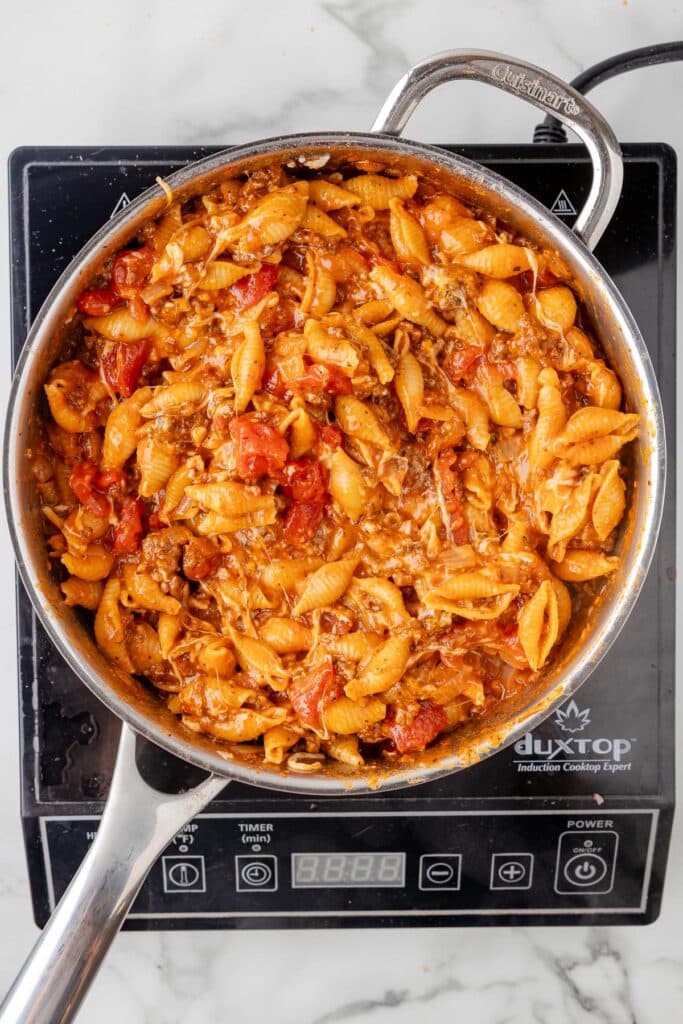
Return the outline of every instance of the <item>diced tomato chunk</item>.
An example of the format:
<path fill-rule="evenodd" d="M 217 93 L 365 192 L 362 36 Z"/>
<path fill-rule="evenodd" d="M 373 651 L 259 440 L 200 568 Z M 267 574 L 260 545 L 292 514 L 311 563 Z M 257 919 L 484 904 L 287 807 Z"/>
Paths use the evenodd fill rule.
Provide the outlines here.
<path fill-rule="evenodd" d="M 79 297 L 77 301 L 77 308 L 79 312 L 87 316 L 94 317 L 104 316 L 111 312 L 120 302 L 120 298 L 113 288 L 86 289 Z"/>
<path fill-rule="evenodd" d="M 320 728 L 322 723 L 322 713 L 327 705 L 342 696 L 343 688 L 337 677 L 335 669 L 331 659 L 327 659 L 322 664 L 302 679 L 297 680 L 289 689 L 288 694 L 292 705 L 302 723 L 314 728 Z"/>
<path fill-rule="evenodd" d="M 410 724 L 401 724 L 394 722 L 390 727 L 389 732 L 394 745 L 399 753 L 405 753 L 411 751 L 424 749 L 436 736 L 446 728 L 448 720 L 443 708 L 430 702 L 424 702 Z"/>
<path fill-rule="evenodd" d="M 340 429 L 333 425 L 323 423 L 315 422 L 315 427 L 317 435 L 316 446 L 316 450 L 322 447 L 328 447 L 334 449 L 338 448 L 342 445 L 343 435 Z"/>
<path fill-rule="evenodd" d="M 307 503 L 294 501 L 287 511 L 283 521 L 283 535 L 287 542 L 296 546 L 300 546 L 312 539 L 322 522 L 325 506 L 319 503 Z"/>
<path fill-rule="evenodd" d="M 76 464 L 69 478 L 69 485 L 81 504 L 96 515 L 102 517 L 106 516 L 109 512 L 110 507 L 108 499 L 97 490 L 99 471 L 98 467 L 91 461 L 83 461 Z"/>
<path fill-rule="evenodd" d="M 126 496 L 123 501 L 118 523 L 114 531 L 113 548 L 116 554 L 131 554 L 138 550 L 144 533 L 144 506 L 140 497 Z"/>
<path fill-rule="evenodd" d="M 559 283 L 559 279 L 546 267 L 542 267 L 538 272 L 536 276 L 536 289 L 540 290 L 554 286 Z M 525 292 L 533 290 L 534 284 L 534 274 L 533 270 L 527 270 L 518 275 L 518 280 L 521 290 Z"/>
<path fill-rule="evenodd" d="M 256 304 L 264 298 L 267 293 L 273 289 L 277 281 L 278 271 L 277 265 L 271 264 L 264 264 L 259 271 L 241 278 L 231 286 L 230 291 L 234 297 L 238 309 L 246 309 Z"/>
<path fill-rule="evenodd" d="M 103 491 L 107 491 L 111 488 L 119 487 L 125 482 L 126 478 L 125 474 L 122 469 L 110 468 L 99 473 L 96 479 L 96 485 L 99 490 Z"/>
<path fill-rule="evenodd" d="M 230 434 L 235 443 L 238 474 L 245 480 L 254 480 L 263 475 L 273 475 L 275 471 L 280 470 L 284 467 L 288 454 L 288 443 L 277 430 L 248 414 L 233 418 L 229 423 Z"/>
<path fill-rule="evenodd" d="M 101 372 L 105 380 L 112 390 L 123 397 L 129 397 L 137 386 L 141 372 L 151 349 L 151 342 L 149 338 L 144 338 L 139 340 L 111 343 L 105 350 L 100 361 Z"/>
<path fill-rule="evenodd" d="M 465 347 L 451 351 L 445 359 L 443 365 L 443 369 L 452 382 L 457 383 L 464 377 L 474 369 L 478 359 L 482 356 L 482 350 L 476 346 L 467 346 Z"/>
<path fill-rule="evenodd" d="M 309 456 L 287 462 L 280 477 L 282 489 L 286 495 L 296 501 L 310 503 L 326 503 L 328 496 L 326 471 L 320 462 L 316 459 Z"/>
<path fill-rule="evenodd" d="M 151 270 L 154 260 L 154 254 L 151 248 L 147 247 L 136 249 L 121 250 L 115 257 L 112 266 L 111 275 L 112 287 L 118 296 L 128 299 L 134 297 L 145 282 Z"/>
<path fill-rule="evenodd" d="M 451 450 L 439 455 L 437 461 L 437 469 L 446 510 L 450 517 L 450 521 L 454 542 L 458 545 L 466 544 L 469 539 L 468 525 L 464 515 L 461 483 L 458 471 L 458 454 Z"/>
<path fill-rule="evenodd" d="M 190 540 L 183 550 L 183 571 L 186 577 L 193 580 L 201 580 L 214 570 L 221 553 L 214 542 L 209 537 L 195 537 Z"/>
<path fill-rule="evenodd" d="M 328 364 L 316 363 L 309 366 L 305 374 L 297 378 L 292 382 L 295 387 L 319 393 L 325 393 L 331 395 L 344 395 L 352 393 L 353 387 L 351 380 L 344 372 L 337 367 Z"/>
<path fill-rule="evenodd" d="M 278 367 L 267 367 L 262 379 L 262 389 L 276 397 L 284 399 L 292 396 L 288 386 L 283 380 Z"/>

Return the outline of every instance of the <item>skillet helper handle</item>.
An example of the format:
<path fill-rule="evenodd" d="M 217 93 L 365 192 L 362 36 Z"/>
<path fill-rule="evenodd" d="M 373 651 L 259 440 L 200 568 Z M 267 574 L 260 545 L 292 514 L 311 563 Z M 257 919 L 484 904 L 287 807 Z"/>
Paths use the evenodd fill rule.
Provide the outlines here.
<path fill-rule="evenodd" d="M 545 112 L 554 116 L 577 134 L 588 150 L 593 168 L 593 179 L 588 197 L 576 220 L 573 230 L 589 249 L 593 250 L 613 216 L 621 191 L 623 180 L 623 163 L 619 144 L 610 126 L 600 113 L 586 98 L 560 79 L 543 69 L 500 53 L 475 50 L 452 50 L 433 55 L 413 66 L 394 87 L 372 126 L 372 131 L 399 136 L 408 120 L 422 99 L 437 86 L 456 79 L 466 79 L 486 83 L 525 100 Z"/>
<path fill-rule="evenodd" d="M 148 786 L 140 776 L 135 761 L 135 733 L 124 723 L 109 797 L 93 845 L 59 903 L 0 1008 L 0 1024 L 65 1024 L 73 1018 L 108 949 L 155 860 L 179 830 L 226 786 L 226 779 L 212 775 L 192 790 L 176 795 L 162 794 Z"/>

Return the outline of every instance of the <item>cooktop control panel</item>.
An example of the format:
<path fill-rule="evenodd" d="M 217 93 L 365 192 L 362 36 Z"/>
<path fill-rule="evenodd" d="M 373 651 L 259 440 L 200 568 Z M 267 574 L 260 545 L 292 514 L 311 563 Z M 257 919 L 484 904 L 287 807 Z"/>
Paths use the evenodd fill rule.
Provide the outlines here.
<path fill-rule="evenodd" d="M 426 914 L 437 923 L 464 916 L 526 915 L 534 919 L 592 913 L 617 915 L 642 912 L 645 907 L 659 812 L 620 810 L 596 814 L 557 812 L 408 811 L 401 813 L 272 814 L 268 819 L 234 814 L 202 814 L 186 826 L 158 860 L 133 906 L 130 920 L 183 920 L 187 925 L 206 926 L 235 917 L 267 925 L 285 916 L 294 925 L 298 919 L 323 916 L 344 919 L 382 917 L 405 923 Z M 45 818 L 40 823 L 49 865 L 50 901 L 58 900 L 97 832 L 97 818 Z"/>

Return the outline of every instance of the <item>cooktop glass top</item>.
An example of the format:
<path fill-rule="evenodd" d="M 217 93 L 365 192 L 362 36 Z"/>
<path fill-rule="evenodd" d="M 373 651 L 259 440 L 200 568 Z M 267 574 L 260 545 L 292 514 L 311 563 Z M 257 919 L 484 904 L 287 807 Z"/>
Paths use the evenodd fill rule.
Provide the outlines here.
<path fill-rule="evenodd" d="M 596 812 L 647 807 L 669 812 L 673 797 L 674 489 L 675 384 L 674 286 L 675 156 L 663 145 L 625 145 L 626 167 L 624 190 L 615 216 L 596 253 L 626 298 L 646 340 L 662 390 L 669 443 L 669 476 L 662 532 L 654 562 L 636 608 L 617 642 L 575 699 L 515 745 L 479 765 L 445 779 L 405 791 L 344 801 L 344 813 L 359 815 L 413 808 L 416 813 L 473 809 L 493 813 L 514 809 L 580 808 Z M 92 233 L 158 177 L 215 150 L 170 147 L 166 148 L 78 149 L 26 148 L 15 151 L 10 160 L 13 321 L 13 360 L 17 359 L 30 324 L 55 280 Z M 108 790 L 119 731 L 118 722 L 69 670 L 48 640 L 18 582 L 18 630 L 23 770 L 22 799 L 34 892 L 44 887 L 46 831 L 34 831 L 30 822 L 54 816 L 97 816 Z M 453 147 L 515 181 L 571 224 L 587 195 L 591 167 L 580 146 L 523 146 L 515 147 Z M 316 828 L 311 819 L 342 811 L 338 799 L 316 802 L 232 783 L 210 808 L 218 813 L 300 814 L 298 833 Z M 202 774 L 143 743 L 144 772 L 163 789 L 189 784 Z M 668 833 L 660 819 L 655 864 L 661 884 Z M 654 831 L 632 838 L 651 871 Z M 292 882 L 301 868 L 302 889 L 325 864 L 292 865 Z M 51 879 L 56 891 L 68 881 L 71 859 L 64 853 L 62 882 Z M 509 831 L 510 822 L 501 820 L 498 828 Z"/>

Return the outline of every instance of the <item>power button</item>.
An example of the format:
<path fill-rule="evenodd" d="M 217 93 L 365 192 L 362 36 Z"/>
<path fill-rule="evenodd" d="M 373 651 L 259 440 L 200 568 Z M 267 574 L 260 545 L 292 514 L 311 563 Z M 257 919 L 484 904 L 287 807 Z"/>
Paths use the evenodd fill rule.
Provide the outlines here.
<path fill-rule="evenodd" d="M 612 831 L 586 832 L 568 831 L 560 836 L 556 863 L 555 890 L 558 894 L 572 895 L 607 894 L 613 889 L 618 843 L 618 834 Z"/>

